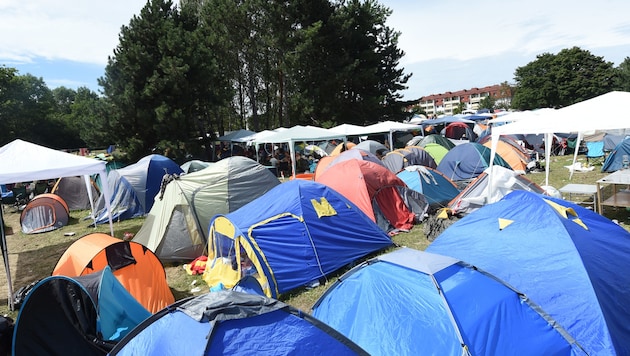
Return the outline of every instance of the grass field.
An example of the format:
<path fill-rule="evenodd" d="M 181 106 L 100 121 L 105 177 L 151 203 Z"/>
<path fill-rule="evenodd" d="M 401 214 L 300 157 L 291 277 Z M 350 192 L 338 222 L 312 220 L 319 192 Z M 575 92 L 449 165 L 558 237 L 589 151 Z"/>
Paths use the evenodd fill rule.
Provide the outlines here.
<path fill-rule="evenodd" d="M 13 211 L 12 207 L 6 206 L 4 210 L 4 219 L 9 231 L 6 238 L 14 290 L 50 275 L 59 258 L 68 247 L 80 237 L 93 232 L 109 233 L 109 225 L 100 225 L 95 228 L 88 226 L 90 222 L 83 219 L 89 213 L 85 211 L 72 212 L 69 224 L 61 229 L 41 234 L 25 235 L 20 231 L 19 213 Z M 600 165 L 590 172 L 573 174 L 573 178 L 569 181 L 569 170 L 563 166 L 571 165 L 572 156 L 557 156 L 551 158 L 550 167 L 551 171 L 549 185 L 558 189 L 569 183 L 595 184 L 597 180 L 607 175 L 599 172 Z M 209 290 L 199 276 L 191 276 L 186 273 L 182 265 L 165 265 L 167 279 L 176 300 L 197 294 L 205 293 Z M 327 284 L 310 289 L 301 289 L 282 296 L 281 300 L 308 313 L 313 304 L 345 269 L 329 277 Z M 397 245 L 423 250 L 429 245 L 421 224 L 408 233 L 401 233 L 392 238 Z M 114 223 L 114 236 L 122 238 L 126 232 L 137 233 L 144 221 L 143 217 Z M 0 314 L 10 316 L 15 319 L 18 311 L 10 311 L 8 306 L 6 274 L 0 271 Z M 611 219 L 615 219 L 626 228 L 630 225 L 629 212 L 624 208 L 606 208 L 604 215 Z M 541 185 L 545 184 L 545 172 L 527 174 L 529 179 Z M 201 285 L 201 290 L 194 293 L 190 290 Z M 66 233 L 75 233 L 71 236 L 66 236 Z M 580 156 L 580 161 L 586 160 Z"/>

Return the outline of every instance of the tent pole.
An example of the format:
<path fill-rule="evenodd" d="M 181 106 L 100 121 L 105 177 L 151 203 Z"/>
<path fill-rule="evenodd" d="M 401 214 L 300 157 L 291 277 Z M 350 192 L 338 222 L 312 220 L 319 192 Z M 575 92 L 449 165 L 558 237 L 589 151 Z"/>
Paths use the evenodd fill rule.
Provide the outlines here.
<path fill-rule="evenodd" d="M 579 148 L 582 138 L 583 135 L 581 131 L 579 131 L 577 136 L 575 144 L 573 161 L 572 162 L 572 168 L 570 171 L 570 175 L 569 180 L 571 180 L 574 172 L 575 167 L 574 167 L 577 160 L 577 156 L 578 154 Z"/>
<path fill-rule="evenodd" d="M 9 262 L 8 252 L 6 239 L 4 222 L 3 209 L 2 203 L 0 198 L 0 242 L 2 250 L 3 260 L 5 267 L 7 281 L 8 295 L 8 304 L 10 311 L 14 311 L 13 294 L 13 290 L 12 281 Z"/>

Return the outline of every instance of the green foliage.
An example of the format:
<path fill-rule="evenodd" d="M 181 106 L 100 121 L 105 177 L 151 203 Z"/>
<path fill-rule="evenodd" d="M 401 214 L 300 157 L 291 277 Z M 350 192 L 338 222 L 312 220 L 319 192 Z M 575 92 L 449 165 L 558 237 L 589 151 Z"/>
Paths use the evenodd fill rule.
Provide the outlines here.
<path fill-rule="evenodd" d="M 110 130 L 116 136 L 132 161 L 151 153 L 161 141 L 185 142 L 196 136 L 206 137 L 208 109 L 224 100 L 225 84 L 222 80 L 206 36 L 202 35 L 194 8 L 188 8 L 184 11 L 178 11 L 171 1 L 150 1 L 141 11 L 139 16 L 134 16 L 128 26 L 123 26 L 120 36 L 120 43 L 110 58 L 103 77 L 99 81 L 109 105 Z"/>
<path fill-rule="evenodd" d="M 630 92 L 630 57 L 626 57 L 622 63 L 616 68 L 617 72 L 617 76 L 615 82 L 615 86 L 617 90 Z"/>
<path fill-rule="evenodd" d="M 479 102 L 479 105 L 480 109 L 483 108 L 488 109 L 492 111 L 495 107 L 495 99 L 491 96 L 489 95 L 485 97 Z"/>
<path fill-rule="evenodd" d="M 605 62 L 602 57 L 594 56 L 589 51 L 575 47 L 568 49 L 563 49 L 556 55 L 545 53 L 537 56 L 536 60 L 516 69 L 515 78 L 518 88 L 512 100 L 512 107 L 521 110 L 551 107 L 564 107 L 608 92 L 614 89 L 616 74 L 612 62 Z"/>

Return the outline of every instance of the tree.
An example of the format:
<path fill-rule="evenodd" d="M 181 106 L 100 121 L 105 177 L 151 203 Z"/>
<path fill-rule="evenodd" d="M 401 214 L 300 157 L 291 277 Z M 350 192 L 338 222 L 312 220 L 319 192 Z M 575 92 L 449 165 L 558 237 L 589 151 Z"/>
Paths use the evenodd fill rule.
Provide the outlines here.
<path fill-rule="evenodd" d="M 616 68 L 617 72 L 617 76 L 615 82 L 615 87 L 617 90 L 630 92 L 630 57 L 626 57 L 622 63 Z"/>
<path fill-rule="evenodd" d="M 459 102 L 457 106 L 453 110 L 453 115 L 461 114 L 466 108 L 466 103 L 462 102 Z"/>
<path fill-rule="evenodd" d="M 180 13 L 170 0 L 148 1 L 138 16 L 133 17 L 128 26 L 123 26 L 120 35 L 120 43 L 114 51 L 114 55 L 109 58 L 104 77 L 99 79 L 109 112 L 110 128 L 133 161 L 152 152 L 165 153 L 167 148 L 172 152 L 171 158 L 182 159 L 194 137 L 206 138 L 208 115 L 217 104 L 225 100 L 225 85 L 217 68 L 217 58 L 212 55 L 207 34 L 200 32 L 198 6 L 184 6 Z"/>
<path fill-rule="evenodd" d="M 517 83 L 517 88 L 512 101 L 512 107 L 523 110 L 547 107 L 563 107 L 606 93 L 614 89 L 616 74 L 612 62 L 605 62 L 602 57 L 594 56 L 589 51 L 575 47 L 568 49 L 563 49 L 556 55 L 545 53 L 538 55 L 536 60 L 516 69 L 515 74 L 515 79 Z"/>
<path fill-rule="evenodd" d="M 102 148 L 107 147 L 111 144 L 116 142 L 116 139 L 110 134 L 111 128 L 109 124 L 109 117 L 105 105 L 105 100 L 98 96 L 98 94 L 86 87 L 81 87 L 76 90 L 75 99 L 70 106 L 71 111 L 69 120 L 77 129 L 80 138 L 85 142 L 86 146 L 94 148 Z"/>
<path fill-rule="evenodd" d="M 480 108 L 488 109 L 492 112 L 494 109 L 495 104 L 495 100 L 491 95 L 487 95 L 489 96 L 484 97 L 479 103 Z"/>
<path fill-rule="evenodd" d="M 408 115 L 404 110 L 406 103 L 401 103 L 399 91 L 404 89 L 410 75 L 403 75 L 404 69 L 398 68 L 399 62 L 404 54 L 397 46 L 399 34 L 385 24 L 392 11 L 372 0 L 365 1 L 351 0 L 331 9 L 327 12 L 319 12 L 323 16 L 310 24 L 306 22 L 296 37 L 301 45 L 296 46 L 295 73 L 300 75 L 296 82 L 297 90 L 303 99 L 303 104 L 293 108 L 292 117 L 303 116 L 302 122 L 320 123 L 325 120 L 340 123 L 366 124 L 385 119 L 400 120 Z"/>
<path fill-rule="evenodd" d="M 511 108 L 511 102 L 515 92 L 517 89 L 506 81 L 502 83 L 501 82 L 499 92 L 494 99 L 496 99 L 494 105 L 496 109 L 503 109 L 507 110 Z"/>

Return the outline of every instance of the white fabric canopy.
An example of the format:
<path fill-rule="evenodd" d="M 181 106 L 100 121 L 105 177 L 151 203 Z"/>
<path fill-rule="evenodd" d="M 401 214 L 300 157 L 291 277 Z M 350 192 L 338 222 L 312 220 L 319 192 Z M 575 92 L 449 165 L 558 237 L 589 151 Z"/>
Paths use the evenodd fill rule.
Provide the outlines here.
<path fill-rule="evenodd" d="M 107 182 L 106 175 L 106 162 L 75 155 L 41 146 L 18 139 L 0 147 L 0 184 L 6 184 L 38 180 L 44 180 L 83 175 L 90 195 L 91 191 L 89 184 L 89 176 L 93 174 L 99 174 L 101 182 Z M 12 288 L 8 258 L 8 252 L 6 248 L 6 237 L 4 233 L 3 221 L 0 221 L 0 226 L 5 267 L 6 268 L 9 293 L 8 297 L 11 309 L 13 309 Z M 113 237 L 113 224 L 109 204 L 109 193 L 107 184 L 103 184 L 103 194 L 105 195 L 110 219 L 110 230 Z M 93 201 L 92 196 L 89 201 Z"/>
<path fill-rule="evenodd" d="M 297 125 L 290 128 L 265 137 L 257 140 L 256 144 L 265 143 L 288 143 L 290 151 L 293 171 L 293 175 L 295 178 L 295 143 L 300 142 L 310 142 L 323 141 L 331 139 L 346 139 L 346 135 L 334 132 L 327 129 L 311 126 L 305 126 Z"/>
<path fill-rule="evenodd" d="M 491 164 L 492 164 L 500 135 L 519 134 L 545 134 L 545 143 L 551 142 L 554 133 L 578 133 L 574 158 L 574 164 L 582 135 L 586 132 L 600 130 L 622 129 L 630 127 L 629 114 L 623 110 L 623 104 L 630 102 L 630 92 L 613 91 L 557 110 L 548 110 L 535 114 L 537 112 L 532 110 L 532 116 L 505 125 L 492 128 Z M 547 162 L 549 162 L 551 148 L 551 144 L 545 144 L 545 153 Z M 549 164 L 546 163 L 546 185 L 548 185 L 549 171 Z"/>
<path fill-rule="evenodd" d="M 386 121 L 366 126 L 355 135 L 366 135 L 383 133 L 388 135 L 388 140 L 390 149 L 394 150 L 393 135 L 394 132 L 406 132 L 414 130 L 418 130 L 422 131 L 423 126 L 419 124 L 410 124 L 392 121 Z"/>

